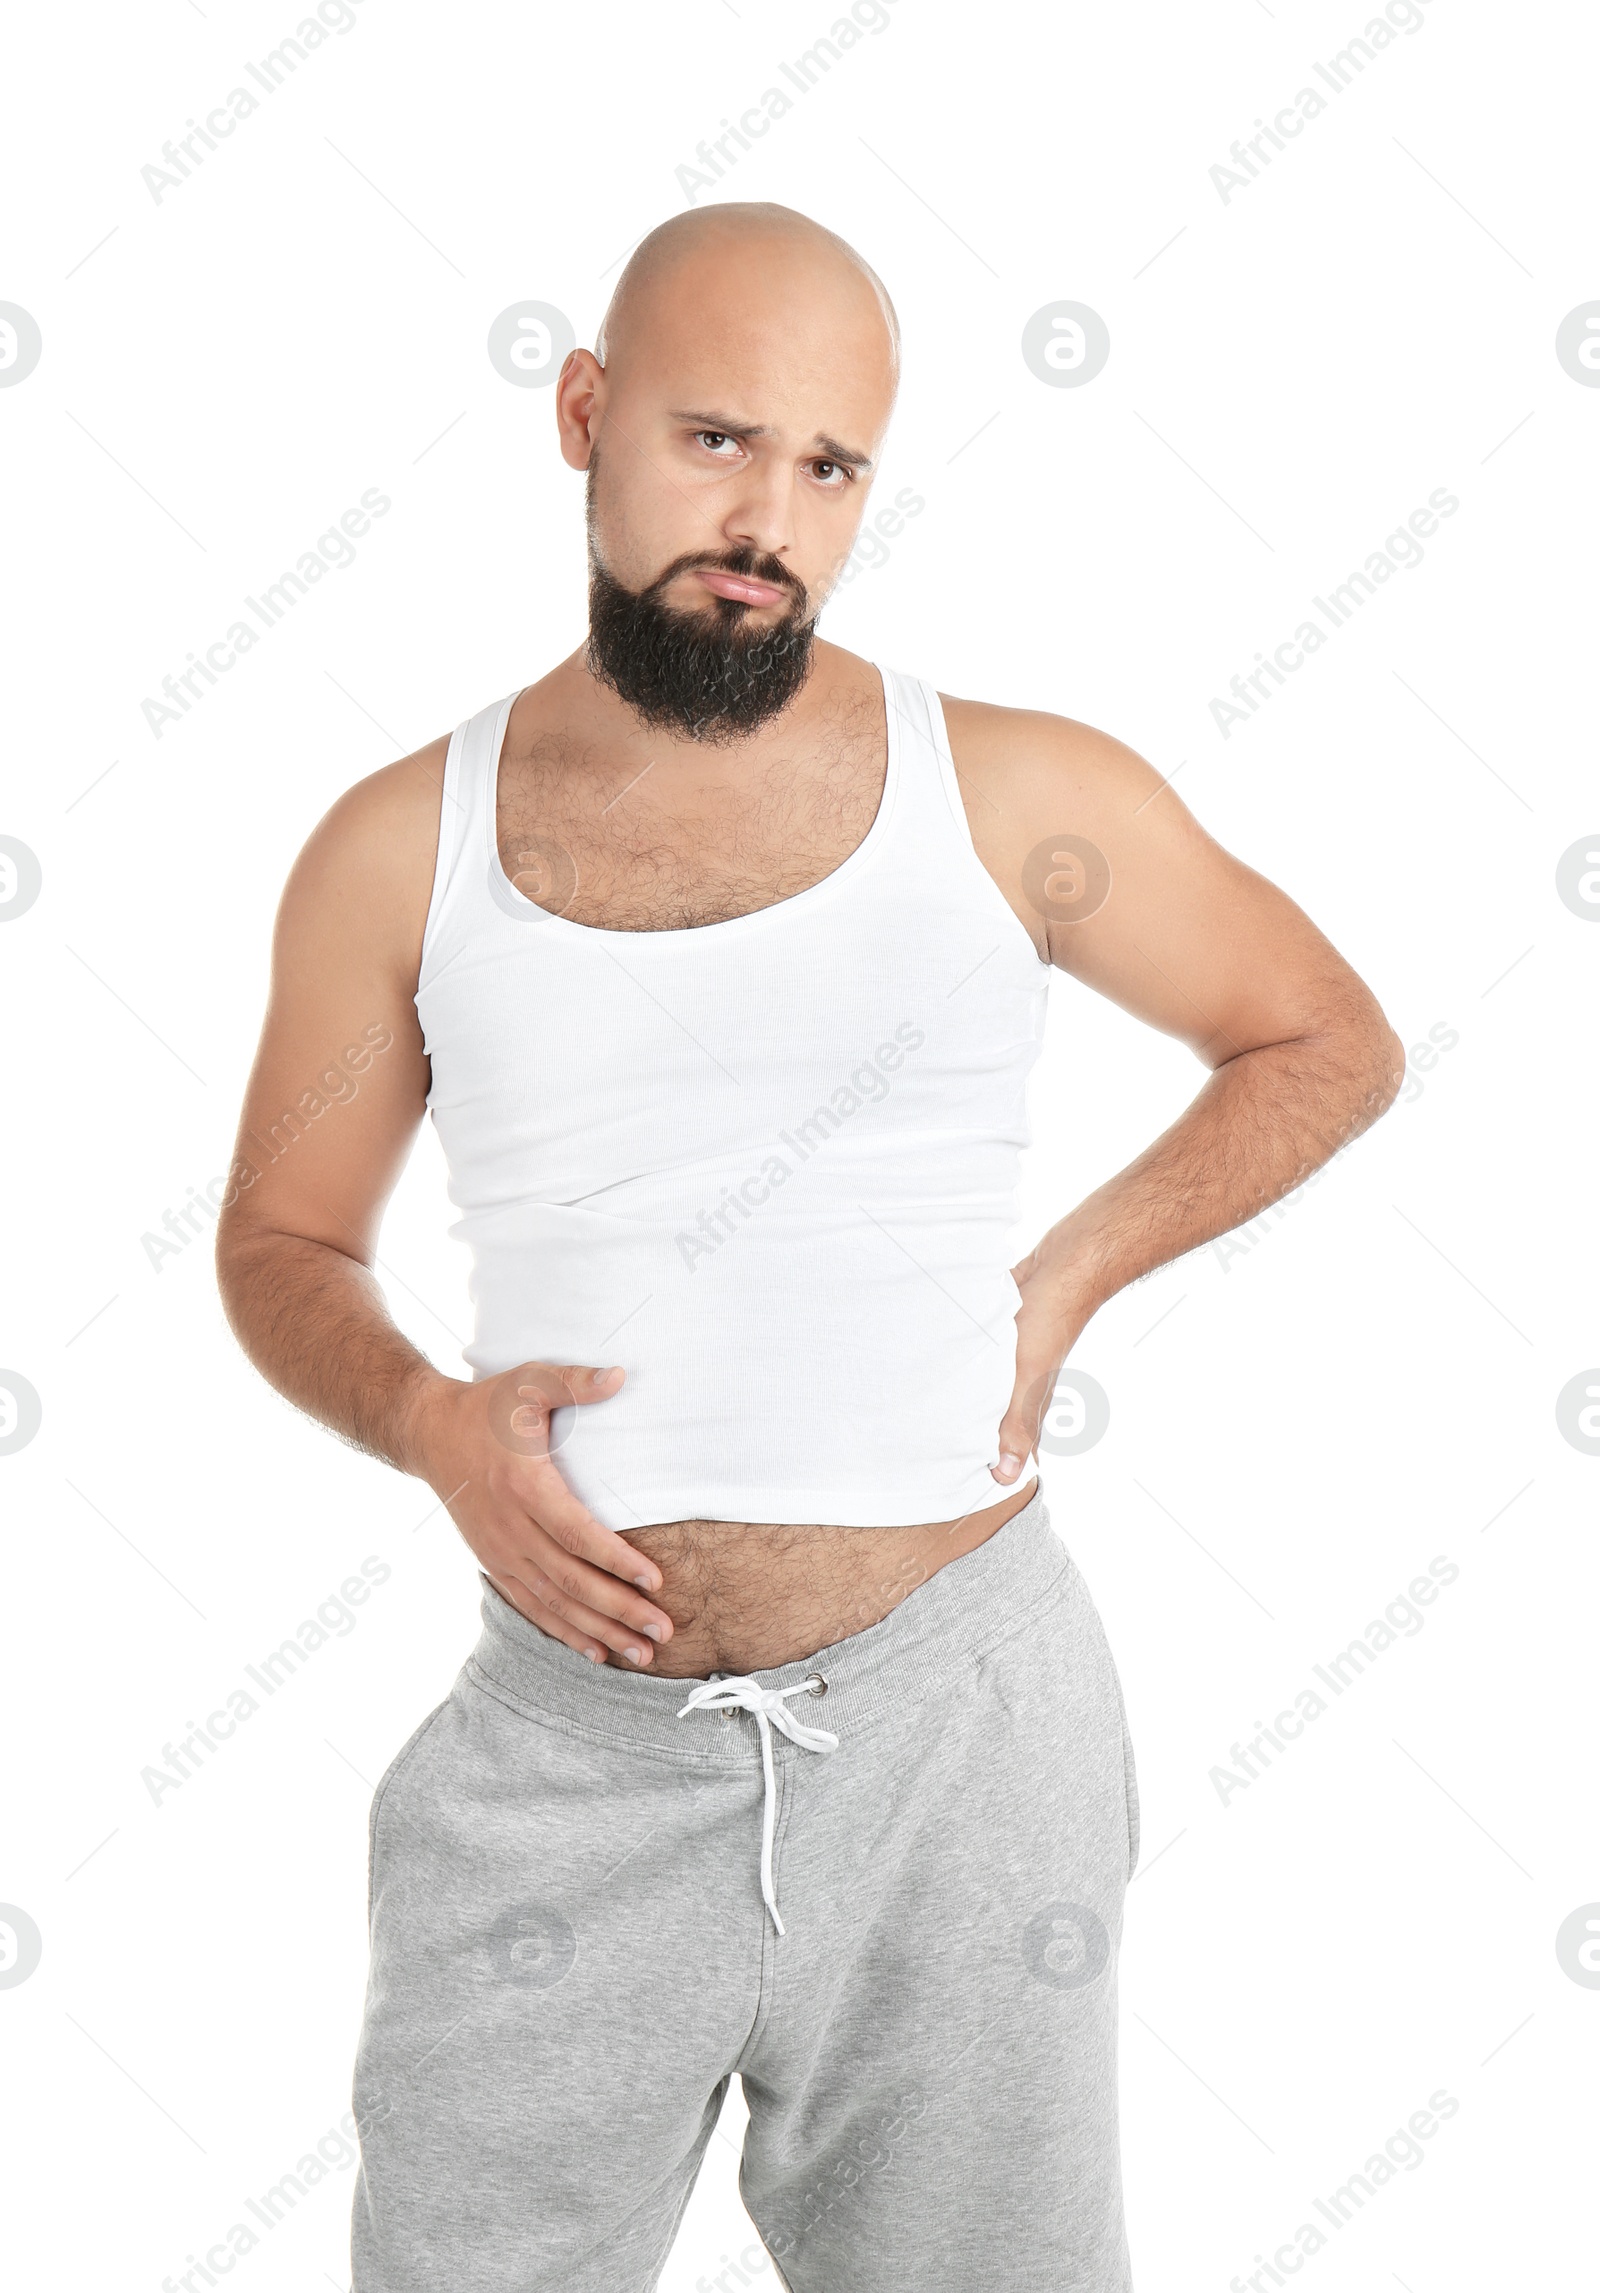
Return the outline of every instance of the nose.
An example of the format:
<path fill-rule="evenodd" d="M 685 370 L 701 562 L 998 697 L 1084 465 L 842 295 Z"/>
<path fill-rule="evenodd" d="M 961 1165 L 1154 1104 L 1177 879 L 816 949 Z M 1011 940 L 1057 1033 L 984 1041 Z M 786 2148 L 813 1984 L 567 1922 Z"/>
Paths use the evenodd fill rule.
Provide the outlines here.
<path fill-rule="evenodd" d="M 743 476 L 735 498 L 727 505 L 722 522 L 722 532 L 730 547 L 751 549 L 776 559 L 787 568 L 794 541 L 794 474 L 777 463 L 764 467 L 759 460 Z"/>

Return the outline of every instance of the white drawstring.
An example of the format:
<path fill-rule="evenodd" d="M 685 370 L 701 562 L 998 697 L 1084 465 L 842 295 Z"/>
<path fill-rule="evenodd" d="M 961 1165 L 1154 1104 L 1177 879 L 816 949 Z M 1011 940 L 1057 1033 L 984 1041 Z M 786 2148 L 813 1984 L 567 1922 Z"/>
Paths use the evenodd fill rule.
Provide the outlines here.
<path fill-rule="evenodd" d="M 774 1821 L 774 1778 L 771 1743 L 771 1720 L 775 1720 L 789 1738 L 807 1750 L 828 1751 L 837 1748 L 839 1738 L 830 1731 L 799 1723 L 784 1699 L 813 1688 L 811 1678 L 781 1690 L 765 1689 L 754 1676 L 713 1677 L 695 1686 L 677 1716 L 681 1718 L 694 1709 L 745 1709 L 754 1713 L 760 1734 L 764 1781 L 763 1832 L 761 1858 L 761 1884 L 764 1897 L 780 1936 L 784 1933 L 772 1885 L 772 1856 Z"/>

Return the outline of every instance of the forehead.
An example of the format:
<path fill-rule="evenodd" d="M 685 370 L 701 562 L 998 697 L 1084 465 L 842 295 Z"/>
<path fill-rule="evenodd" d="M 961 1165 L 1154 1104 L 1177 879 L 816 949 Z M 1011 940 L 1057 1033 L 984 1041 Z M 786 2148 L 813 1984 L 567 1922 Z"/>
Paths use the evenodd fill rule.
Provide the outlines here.
<path fill-rule="evenodd" d="M 646 398 L 661 410 L 714 411 L 793 442 L 823 431 L 870 449 L 886 425 L 894 394 L 894 357 L 888 326 L 870 279 L 842 257 L 806 247 L 713 244 L 671 265 L 648 282 L 629 313 L 620 381 L 628 397 Z"/>

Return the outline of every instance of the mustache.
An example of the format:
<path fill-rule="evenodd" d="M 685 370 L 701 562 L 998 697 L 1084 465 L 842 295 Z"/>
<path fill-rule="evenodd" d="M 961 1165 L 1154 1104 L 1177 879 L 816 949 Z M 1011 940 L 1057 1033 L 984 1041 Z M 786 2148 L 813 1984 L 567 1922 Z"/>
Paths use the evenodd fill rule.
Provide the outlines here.
<path fill-rule="evenodd" d="M 698 570 L 713 570 L 740 577 L 763 581 L 787 591 L 801 611 L 809 602 L 807 587 L 777 559 L 752 547 L 724 553 L 689 552 L 670 563 L 641 594 L 655 601 L 680 574 Z"/>

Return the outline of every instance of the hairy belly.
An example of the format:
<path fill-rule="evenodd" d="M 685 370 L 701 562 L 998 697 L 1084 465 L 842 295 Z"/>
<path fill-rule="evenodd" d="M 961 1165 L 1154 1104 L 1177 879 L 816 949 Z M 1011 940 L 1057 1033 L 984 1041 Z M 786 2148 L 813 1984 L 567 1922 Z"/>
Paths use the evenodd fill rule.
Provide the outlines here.
<path fill-rule="evenodd" d="M 1037 1484 L 1032 1476 L 992 1505 L 947 1522 L 884 1528 L 694 1520 L 652 1524 L 621 1533 L 662 1571 L 662 1589 L 651 1597 L 673 1620 L 673 1636 L 654 1653 L 646 1670 L 670 1678 L 703 1678 L 713 1671 L 739 1675 L 797 1661 L 875 1624 L 948 1562 L 980 1545 L 1028 1502 Z M 613 1654 L 607 1661 L 634 1670 Z"/>

